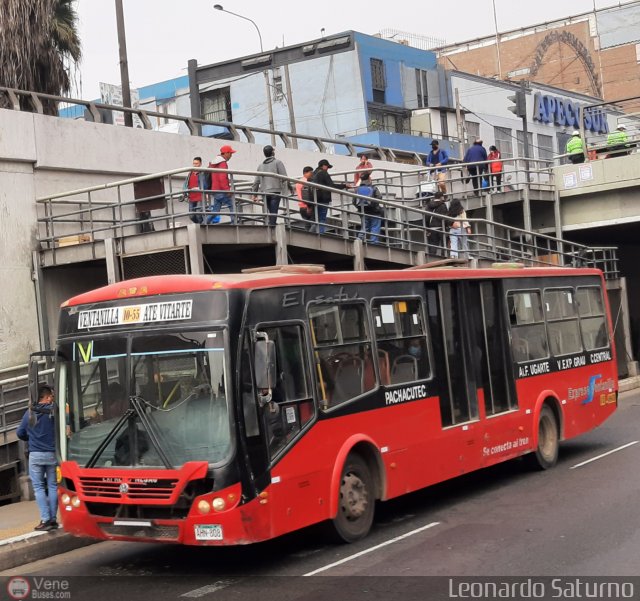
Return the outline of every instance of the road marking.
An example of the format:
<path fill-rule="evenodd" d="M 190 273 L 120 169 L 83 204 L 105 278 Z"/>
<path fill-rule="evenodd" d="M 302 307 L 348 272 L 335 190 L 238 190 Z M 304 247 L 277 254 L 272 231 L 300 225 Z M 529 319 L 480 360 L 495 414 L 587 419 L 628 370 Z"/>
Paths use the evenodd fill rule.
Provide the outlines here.
<path fill-rule="evenodd" d="M 6 539 L 0 541 L 0 546 L 18 542 L 22 542 L 29 539 L 48 534 L 48 531 L 36 531 L 16 536 Z"/>
<path fill-rule="evenodd" d="M 636 440 L 617 448 L 602 454 L 580 463 L 570 467 L 569 469 L 573 469 L 578 468 L 595 461 L 617 452 L 634 445 L 640 442 Z"/>
<path fill-rule="evenodd" d="M 362 551 L 338 561 L 304 574 L 302 576 L 311 576 L 327 570 L 357 558 L 404 539 L 424 531 L 440 524 L 440 522 L 434 522 L 399 536 L 377 545 L 368 549 Z"/>
<path fill-rule="evenodd" d="M 192 598 L 199 598 L 225 588 L 230 585 L 235 581 L 232 580 L 221 580 L 214 583 L 188 592 L 181 595 L 181 597 Z"/>

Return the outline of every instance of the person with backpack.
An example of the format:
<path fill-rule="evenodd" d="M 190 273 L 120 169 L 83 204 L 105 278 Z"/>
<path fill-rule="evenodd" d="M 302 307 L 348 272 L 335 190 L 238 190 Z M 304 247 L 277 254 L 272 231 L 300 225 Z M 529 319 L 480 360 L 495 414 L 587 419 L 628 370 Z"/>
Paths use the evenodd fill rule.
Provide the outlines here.
<path fill-rule="evenodd" d="M 353 192 L 360 196 L 353 199 L 353 203 L 356 207 L 360 214 L 361 220 L 361 227 L 358 238 L 366 242 L 368 241 L 373 244 L 377 244 L 381 228 L 384 211 L 379 202 L 381 198 L 381 194 L 378 188 L 372 184 L 370 172 L 361 172 L 359 184 Z"/>
<path fill-rule="evenodd" d="M 41 384 L 38 389 L 38 399 L 35 405 L 26 411 L 16 432 L 17 437 L 21 440 L 28 442 L 29 454 L 29 472 L 41 520 L 34 530 L 39 531 L 49 531 L 59 528 L 56 518 L 57 512 L 57 490 L 56 467 L 57 463 L 55 441 L 55 414 L 54 395 L 52 387 L 46 384 Z"/>
<path fill-rule="evenodd" d="M 429 245 L 433 250 L 433 255 L 444 258 L 446 249 L 445 244 L 445 235 L 443 229 L 443 219 L 434 215 L 428 218 L 427 226 L 429 227 L 428 234 Z M 446 216 L 448 211 L 445 195 L 439 190 L 429 201 L 424 208 L 428 211 L 442 216 Z"/>
<path fill-rule="evenodd" d="M 439 140 L 433 139 L 431 143 L 431 152 L 427 155 L 426 162 L 426 167 L 437 167 L 433 172 L 438 183 L 438 189 L 444 194 L 446 194 L 446 168 L 443 167 L 449 162 L 449 154 L 443 149 L 439 149 Z"/>

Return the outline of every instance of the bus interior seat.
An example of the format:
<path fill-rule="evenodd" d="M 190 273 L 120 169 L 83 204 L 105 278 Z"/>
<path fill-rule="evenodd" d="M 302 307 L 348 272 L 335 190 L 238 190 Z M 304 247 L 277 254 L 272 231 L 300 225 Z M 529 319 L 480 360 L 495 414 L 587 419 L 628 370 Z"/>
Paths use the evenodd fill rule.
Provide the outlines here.
<path fill-rule="evenodd" d="M 363 390 L 364 368 L 364 363 L 363 359 L 357 356 L 344 353 L 336 356 L 334 360 L 338 364 L 335 370 L 332 403 L 333 404 L 345 401 L 360 395 Z"/>
<path fill-rule="evenodd" d="M 378 349 L 378 361 L 380 373 L 381 381 L 382 385 L 389 385 L 391 382 L 391 374 L 389 354 L 387 350 Z"/>
<path fill-rule="evenodd" d="M 391 383 L 396 384 L 418 380 L 418 366 L 416 357 L 409 355 L 400 355 L 394 359 L 391 371 Z"/>

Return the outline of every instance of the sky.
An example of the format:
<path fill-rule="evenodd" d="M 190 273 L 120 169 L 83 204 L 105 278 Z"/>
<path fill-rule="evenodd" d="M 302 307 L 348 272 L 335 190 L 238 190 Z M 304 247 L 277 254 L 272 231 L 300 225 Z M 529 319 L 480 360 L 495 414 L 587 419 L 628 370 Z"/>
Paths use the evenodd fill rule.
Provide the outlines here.
<path fill-rule="evenodd" d="M 450 0 L 443 2 L 432 0 L 366 0 L 361 2 L 328 0 L 321 2 L 298 0 L 223 0 L 223 8 L 254 20 L 259 28 L 265 50 L 319 38 L 323 27 L 326 35 L 352 30 L 372 35 L 384 29 L 393 29 L 442 39 L 449 43 L 464 41 L 495 33 L 493 6 L 495 1 L 498 31 L 507 31 L 592 11 L 595 5 L 597 9 L 626 4 L 626 0 Z M 215 0 L 181 0 L 177 2 L 150 0 L 123 0 L 130 84 L 134 88 L 186 75 L 187 60 L 195 58 L 201 66 L 259 52 L 259 37 L 255 27 L 248 21 L 214 9 Z M 99 82 L 120 84 L 115 7 L 115 0 L 77 0 L 79 31 L 83 49 L 83 57 L 71 96 L 89 100 L 99 98 Z"/>

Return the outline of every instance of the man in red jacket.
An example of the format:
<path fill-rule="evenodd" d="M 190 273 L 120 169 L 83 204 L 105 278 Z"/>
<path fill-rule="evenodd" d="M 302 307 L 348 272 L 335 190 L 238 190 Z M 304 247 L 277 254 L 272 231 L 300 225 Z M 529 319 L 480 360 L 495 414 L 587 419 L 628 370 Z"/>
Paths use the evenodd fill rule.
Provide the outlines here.
<path fill-rule="evenodd" d="M 231 187 L 230 174 L 222 172 L 211 173 L 211 189 L 213 192 L 213 203 L 210 208 L 211 215 L 207 216 L 207 224 L 215 224 L 220 222 L 220 211 L 222 207 L 228 207 L 230 214 L 230 223 L 234 225 L 236 216 L 235 209 Z M 236 151 L 230 145 L 225 145 L 220 148 L 220 154 L 208 165 L 211 168 L 228 170 L 228 162 Z"/>

